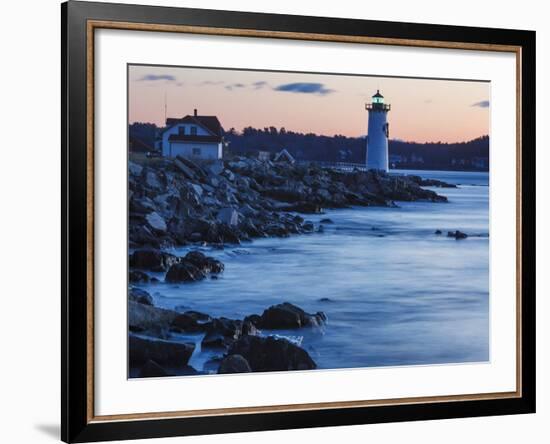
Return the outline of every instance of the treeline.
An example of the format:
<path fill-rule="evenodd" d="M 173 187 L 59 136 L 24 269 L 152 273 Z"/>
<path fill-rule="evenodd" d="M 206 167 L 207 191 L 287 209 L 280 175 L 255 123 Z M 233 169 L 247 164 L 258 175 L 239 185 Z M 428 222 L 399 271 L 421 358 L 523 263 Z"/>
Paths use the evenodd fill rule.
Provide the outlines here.
<path fill-rule="evenodd" d="M 285 148 L 298 160 L 344 162 L 361 163 L 365 162 L 366 146 L 366 141 L 364 137 L 349 137 L 341 135 L 327 136 L 289 131 L 284 128 L 267 127 L 262 129 L 246 127 L 241 133 L 232 128 L 224 136 L 230 142 L 229 149 L 234 154 L 253 154 L 259 151 L 266 151 L 275 153 Z M 466 142 L 454 143 L 435 142 L 431 143 L 420 143 L 397 140 L 389 140 L 389 147 L 390 163 L 396 168 L 449 169 L 488 170 L 489 162 L 489 136 L 483 136 Z"/>
<path fill-rule="evenodd" d="M 260 151 L 276 153 L 285 148 L 298 160 L 365 163 L 366 141 L 364 137 L 349 137 L 341 135 L 329 136 L 288 131 L 284 127 L 279 129 L 272 127 L 260 128 L 246 127 L 241 132 L 232 128 L 225 132 L 225 138 L 229 143 L 229 153 L 244 155 L 256 155 Z M 397 140 L 390 140 L 389 145 L 390 164 L 395 168 L 446 169 L 469 170 L 488 170 L 489 162 L 489 136 L 483 136 L 466 142 L 454 143 L 435 142 L 431 143 L 420 143 Z M 150 123 L 134 123 L 129 128 L 131 137 L 136 138 L 153 149 L 155 137 L 161 129 Z"/>

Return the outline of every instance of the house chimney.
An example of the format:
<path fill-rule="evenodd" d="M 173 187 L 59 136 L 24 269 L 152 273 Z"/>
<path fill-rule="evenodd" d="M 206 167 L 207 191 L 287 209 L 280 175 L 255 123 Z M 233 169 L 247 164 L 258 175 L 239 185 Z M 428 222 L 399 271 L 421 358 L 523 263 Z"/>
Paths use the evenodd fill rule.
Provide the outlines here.
<path fill-rule="evenodd" d="M 194 109 L 194 116 L 197 116 L 197 109 Z"/>

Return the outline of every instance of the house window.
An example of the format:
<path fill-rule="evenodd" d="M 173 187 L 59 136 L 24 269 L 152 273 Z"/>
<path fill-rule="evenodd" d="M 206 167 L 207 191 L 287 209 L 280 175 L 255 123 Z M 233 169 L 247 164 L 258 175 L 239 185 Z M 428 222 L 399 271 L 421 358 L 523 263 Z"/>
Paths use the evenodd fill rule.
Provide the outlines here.
<path fill-rule="evenodd" d="M 192 151 L 193 156 L 200 156 L 201 154 L 201 149 L 199 148 L 193 148 Z"/>
<path fill-rule="evenodd" d="M 185 135 L 185 126 L 180 126 L 178 129 L 178 134 L 181 136 Z"/>
<path fill-rule="evenodd" d="M 196 135 L 197 133 L 197 128 L 194 126 L 192 126 L 191 129 L 191 135 Z M 199 150 L 200 152 L 200 149 Z"/>

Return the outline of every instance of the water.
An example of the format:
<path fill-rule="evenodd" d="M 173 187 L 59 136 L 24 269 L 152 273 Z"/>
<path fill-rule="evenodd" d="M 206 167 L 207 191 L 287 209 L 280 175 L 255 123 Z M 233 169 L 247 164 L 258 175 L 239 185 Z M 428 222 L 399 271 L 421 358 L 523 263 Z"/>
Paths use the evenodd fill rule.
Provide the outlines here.
<path fill-rule="evenodd" d="M 301 342 L 321 369 L 475 362 L 487 361 L 489 357 L 489 198 L 488 173 L 416 171 L 406 172 L 399 170 L 396 174 L 411 173 L 459 184 L 459 188 L 434 190 L 448 197 L 449 203 L 412 202 L 399 204 L 399 208 L 359 208 L 331 210 L 322 215 L 303 216 L 317 224 L 324 218 L 330 218 L 335 223 L 325 226 L 325 232 L 280 239 L 261 239 L 236 247 L 227 247 L 223 250 L 202 249 L 225 263 L 225 271 L 219 278 L 184 285 L 152 284 L 144 287 L 152 294 L 157 305 L 169 308 L 183 306 L 212 315 L 240 319 L 249 314 L 260 314 L 268 306 L 286 301 L 296 304 L 309 312 L 324 311 L 329 319 L 323 331 L 300 330 L 275 332 Z M 200 335 L 187 335 L 179 339 L 196 341 L 199 346 L 189 363 L 201 370 L 204 363 L 213 354 L 200 351 Z M 445 232 L 458 229 L 471 235 L 465 241 L 448 238 Z M 177 254 L 185 254 L 188 249 L 178 249 Z M 437 229 L 443 231 L 443 235 L 435 235 Z"/>

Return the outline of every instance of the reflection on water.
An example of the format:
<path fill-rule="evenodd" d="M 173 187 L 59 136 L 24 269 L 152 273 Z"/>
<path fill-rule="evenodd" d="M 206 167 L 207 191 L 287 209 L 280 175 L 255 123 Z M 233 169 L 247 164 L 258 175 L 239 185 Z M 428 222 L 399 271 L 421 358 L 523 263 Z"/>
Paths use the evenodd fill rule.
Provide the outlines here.
<path fill-rule="evenodd" d="M 203 250 L 225 262 L 225 271 L 219 278 L 185 285 L 153 284 L 143 286 L 152 294 L 157 305 L 167 307 L 183 306 L 217 316 L 242 319 L 246 315 L 260 313 L 269 306 L 286 300 L 310 312 L 324 311 L 329 318 L 323 333 L 306 330 L 276 332 L 282 335 L 297 336 L 320 368 L 334 368 L 485 361 L 489 359 L 489 258 L 488 173 L 416 172 L 420 175 L 460 184 L 459 188 L 435 190 L 449 197 L 449 203 L 399 202 L 399 208 L 356 208 L 327 211 L 325 215 L 306 215 L 306 219 L 319 223 L 320 219 L 329 218 L 335 223 L 325 225 L 325 232 L 280 239 L 262 239 L 222 250 Z M 200 335 L 180 337 L 196 341 L 199 347 L 190 364 L 200 370 L 210 354 L 200 352 Z M 446 232 L 457 229 L 470 235 L 467 239 L 458 241 L 446 236 Z M 181 248 L 176 253 L 184 255 L 187 249 Z M 438 228 L 444 235 L 435 235 Z"/>

